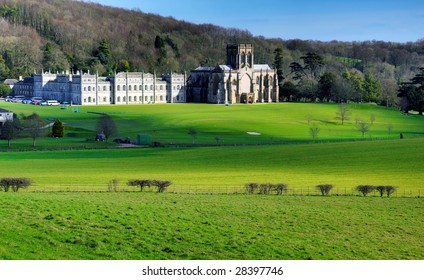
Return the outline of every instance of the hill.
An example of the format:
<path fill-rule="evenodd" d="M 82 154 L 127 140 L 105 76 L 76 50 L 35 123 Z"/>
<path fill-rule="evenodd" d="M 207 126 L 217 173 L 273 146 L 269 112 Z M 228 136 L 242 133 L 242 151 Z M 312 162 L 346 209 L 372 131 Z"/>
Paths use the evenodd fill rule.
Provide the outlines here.
<path fill-rule="evenodd" d="M 307 52 L 315 52 L 324 57 L 326 62 L 326 70 L 340 72 L 345 68 L 355 68 L 364 73 L 370 71 L 381 79 L 406 80 L 411 77 L 416 67 L 424 64 L 424 42 L 420 41 L 403 44 L 391 42 L 327 42 L 273 39 L 252 36 L 247 30 L 229 29 L 207 24 L 198 25 L 152 14 L 146 14 L 139 10 L 127 10 L 78 1 L 62 0 L 0 0 L 0 31 L 3 35 L 0 39 L 0 79 L 32 74 L 35 69 L 51 69 L 52 71 L 73 70 L 89 70 L 105 73 L 123 70 L 157 72 L 183 71 L 193 69 L 200 64 L 212 65 L 225 62 L 225 47 L 227 43 L 253 43 L 255 47 L 255 58 L 257 63 L 274 64 L 274 50 L 280 47 L 283 51 L 283 71 L 287 79 L 291 79 L 289 66 Z"/>

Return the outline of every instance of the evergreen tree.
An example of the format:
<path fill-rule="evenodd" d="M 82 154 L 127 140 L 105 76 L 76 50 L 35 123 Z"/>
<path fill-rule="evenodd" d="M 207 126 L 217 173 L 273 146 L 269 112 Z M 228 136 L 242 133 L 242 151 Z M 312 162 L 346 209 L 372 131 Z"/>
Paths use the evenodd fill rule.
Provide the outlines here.
<path fill-rule="evenodd" d="M 64 135 L 64 125 L 60 120 L 56 120 L 54 124 L 53 123 L 52 132 L 52 137 L 62 138 Z"/>

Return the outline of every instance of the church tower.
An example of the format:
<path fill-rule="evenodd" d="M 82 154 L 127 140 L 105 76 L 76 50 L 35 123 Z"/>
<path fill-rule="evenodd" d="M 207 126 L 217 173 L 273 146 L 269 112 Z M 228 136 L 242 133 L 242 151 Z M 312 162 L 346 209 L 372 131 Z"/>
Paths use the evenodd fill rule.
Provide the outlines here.
<path fill-rule="evenodd" d="M 226 64 L 230 66 L 234 69 L 240 69 L 245 67 L 252 68 L 253 68 L 254 60 L 254 49 L 252 44 L 228 44 L 227 47 L 227 55 Z"/>

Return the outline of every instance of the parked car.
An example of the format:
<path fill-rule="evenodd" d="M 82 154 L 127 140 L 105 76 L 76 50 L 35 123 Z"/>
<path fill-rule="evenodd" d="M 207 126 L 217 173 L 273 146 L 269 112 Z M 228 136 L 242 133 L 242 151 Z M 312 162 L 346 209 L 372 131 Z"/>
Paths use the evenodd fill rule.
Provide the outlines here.
<path fill-rule="evenodd" d="M 46 100 L 48 101 L 44 101 L 39 104 L 42 106 L 57 106 L 61 104 L 56 100 Z"/>

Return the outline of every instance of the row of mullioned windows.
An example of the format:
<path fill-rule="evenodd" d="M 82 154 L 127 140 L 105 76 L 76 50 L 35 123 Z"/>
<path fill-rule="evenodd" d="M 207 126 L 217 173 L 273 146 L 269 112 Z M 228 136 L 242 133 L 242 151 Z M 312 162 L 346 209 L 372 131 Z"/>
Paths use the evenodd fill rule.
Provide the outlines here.
<path fill-rule="evenodd" d="M 137 91 L 137 85 L 131 86 L 133 85 L 129 85 L 128 87 L 128 91 Z M 154 86 L 152 85 L 145 85 L 145 90 L 149 90 L 150 87 L 150 90 L 153 90 Z M 157 85 L 156 88 L 156 89 L 163 90 L 163 85 L 161 85 L 160 84 L 159 89 Z M 121 86 L 119 85 L 117 85 L 117 91 L 121 91 Z M 122 88 L 123 91 L 126 91 L 126 85 L 123 85 Z M 139 85 L 138 88 L 139 91 L 142 91 L 142 85 Z"/>
<path fill-rule="evenodd" d="M 128 102 L 141 102 L 143 101 L 142 96 L 134 96 L 132 99 L 132 96 L 129 96 L 128 98 Z M 146 102 L 150 101 L 151 102 L 155 101 L 153 99 L 153 96 L 144 96 L 144 101 Z M 160 95 L 159 98 L 160 101 L 164 101 L 164 96 Z M 122 97 L 122 102 L 126 102 L 126 96 Z M 121 102 L 121 97 L 118 96 L 117 98 L 117 102 Z M 156 96 L 156 101 L 158 101 L 158 96 Z"/>

